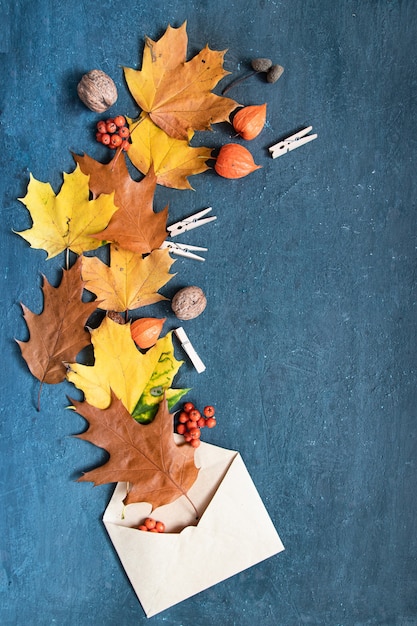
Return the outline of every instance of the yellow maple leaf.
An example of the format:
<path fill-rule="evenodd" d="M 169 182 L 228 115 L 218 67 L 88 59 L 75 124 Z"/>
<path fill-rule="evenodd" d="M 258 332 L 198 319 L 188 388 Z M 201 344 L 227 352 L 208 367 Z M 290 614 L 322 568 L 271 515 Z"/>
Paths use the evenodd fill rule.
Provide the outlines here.
<path fill-rule="evenodd" d="M 64 180 L 60 190 L 56 196 L 51 185 L 37 180 L 31 174 L 26 196 L 18 199 L 29 209 L 33 222 L 32 228 L 17 233 L 31 244 L 32 248 L 45 250 L 49 259 L 68 249 L 77 254 L 81 254 L 85 251 L 96 249 L 107 242 L 92 238 L 91 235 L 104 230 L 113 214 L 117 209 L 113 201 L 114 194 L 103 194 L 93 200 L 89 200 L 89 177 L 85 175 L 78 165 L 73 173 L 63 173 Z"/>
<path fill-rule="evenodd" d="M 138 170 L 144 174 L 148 173 L 152 165 L 157 178 L 157 183 L 163 186 L 178 189 L 192 189 L 187 176 L 198 174 L 210 169 L 206 161 L 211 158 L 212 148 L 203 147 L 191 147 L 187 141 L 172 138 L 152 122 L 148 115 L 142 113 L 138 120 L 128 120 L 131 133 L 131 145 L 128 152 L 129 159 Z"/>
<path fill-rule="evenodd" d="M 167 298 L 157 292 L 175 275 L 169 274 L 169 270 L 174 261 L 170 256 L 168 249 L 155 249 L 148 256 L 144 257 L 134 252 L 120 248 L 112 243 L 110 247 L 110 267 L 96 257 L 84 257 L 82 263 L 82 276 L 85 283 L 85 288 L 95 294 L 100 302 L 100 308 L 119 312 L 130 310 L 149 305 Z"/>
<path fill-rule="evenodd" d="M 169 25 L 163 36 L 156 42 L 146 37 L 141 71 L 124 67 L 124 74 L 130 92 L 142 110 L 148 113 L 153 122 L 173 138 L 189 141 L 190 131 L 211 129 L 211 124 L 228 120 L 230 113 L 240 105 L 235 100 L 214 94 L 212 90 L 222 78 L 229 74 L 223 67 L 224 51 L 214 51 L 207 46 L 190 60 L 186 61 L 187 46 L 186 22 L 176 30 Z"/>
<path fill-rule="evenodd" d="M 111 389 L 122 402 L 128 411 L 132 413 L 136 406 L 155 370 L 162 353 L 166 351 L 170 341 L 172 351 L 172 333 L 161 339 L 150 349 L 145 353 L 141 353 L 137 348 L 131 336 L 130 323 L 121 325 L 106 317 L 98 328 L 90 331 L 91 339 L 94 349 L 94 366 L 89 366 L 77 363 L 68 364 L 67 379 L 83 392 L 88 403 L 98 408 L 107 408 L 111 401 Z M 183 362 L 174 359 L 175 372 Z"/>

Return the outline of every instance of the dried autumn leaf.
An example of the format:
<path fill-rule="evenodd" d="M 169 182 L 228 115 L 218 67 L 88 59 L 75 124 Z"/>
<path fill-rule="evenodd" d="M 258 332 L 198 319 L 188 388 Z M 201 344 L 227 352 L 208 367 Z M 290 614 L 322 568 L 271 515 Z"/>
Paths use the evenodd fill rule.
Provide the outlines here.
<path fill-rule="evenodd" d="M 132 179 L 127 168 L 124 153 L 121 153 L 117 159 L 115 158 L 107 164 L 103 164 L 86 155 L 82 156 L 72 155 L 83 172 L 89 176 L 89 185 L 94 196 L 99 197 L 103 194 L 108 194 L 114 191 L 114 203 L 119 209 L 112 217 L 106 229 L 94 235 L 95 238 L 103 239 L 116 243 L 121 247 L 139 254 L 146 254 L 159 247 L 167 236 L 166 224 L 168 213 L 167 206 L 156 214 L 153 209 L 153 202 L 157 181 L 155 173 L 147 167 L 146 172 L 141 171 L 147 175 L 144 179 L 138 182 Z"/>
<path fill-rule="evenodd" d="M 90 404 L 99 408 L 105 408 L 109 405 L 111 396 L 110 389 L 112 389 L 125 406 L 129 413 L 133 412 L 138 402 L 158 366 L 161 354 L 167 350 L 167 342 L 170 342 L 170 352 L 173 353 L 172 340 L 172 333 L 168 333 L 166 337 L 157 341 L 155 345 L 144 354 L 138 350 L 131 336 L 130 324 L 121 325 L 106 317 L 97 329 L 90 330 L 91 339 L 94 349 L 94 366 L 89 366 L 78 363 L 68 363 L 67 379 L 84 392 L 85 398 Z M 174 358 L 172 353 L 171 367 L 176 374 L 182 362 Z"/>
<path fill-rule="evenodd" d="M 172 138 L 152 122 L 148 115 L 142 113 L 137 121 L 128 120 L 131 133 L 131 145 L 129 149 L 128 156 L 134 166 L 143 174 L 147 174 L 152 167 L 157 177 L 157 183 L 170 188 L 183 189 L 192 189 L 187 176 L 198 174 L 210 169 L 206 162 L 211 158 L 212 149 L 205 147 L 191 147 L 186 140 Z"/>
<path fill-rule="evenodd" d="M 104 194 L 93 200 L 89 200 L 89 193 L 88 176 L 77 166 L 73 173 L 63 173 L 64 180 L 61 188 L 56 196 L 49 183 L 44 183 L 35 179 L 31 173 L 26 196 L 18 199 L 26 206 L 30 213 L 33 221 L 33 226 L 29 229 L 17 233 L 30 243 L 31 247 L 46 250 L 49 259 L 68 249 L 77 254 L 81 254 L 85 251 L 96 249 L 107 242 L 100 240 L 95 240 L 90 236 L 103 230 L 117 209 L 113 201 L 113 194 Z"/>
<path fill-rule="evenodd" d="M 90 330 L 91 339 L 94 349 L 94 365 L 90 366 L 73 362 L 67 363 L 68 370 L 66 378 L 79 389 L 83 391 L 87 402 L 99 408 L 106 408 L 110 402 L 110 388 L 112 388 L 129 412 L 133 410 L 155 367 L 158 359 L 158 355 L 149 351 L 144 355 L 139 352 L 131 338 L 130 324 L 120 325 L 106 316 L 98 328 Z"/>
<path fill-rule="evenodd" d="M 132 413 L 133 417 L 142 423 L 148 423 L 154 419 L 159 404 L 165 395 L 168 402 L 168 408 L 171 409 L 190 389 L 177 389 L 171 388 L 174 378 L 183 362 L 176 359 L 174 355 L 174 351 L 172 341 L 172 333 L 169 333 L 159 340 L 152 349 L 156 349 L 159 353 L 159 357 L 154 370 L 135 407 Z"/>
<path fill-rule="evenodd" d="M 44 297 L 44 307 L 42 313 L 35 314 L 22 304 L 25 319 L 31 336 L 27 342 L 18 341 L 22 354 L 32 374 L 42 383 L 54 384 L 62 382 L 66 375 L 66 368 L 64 362 L 75 360 L 79 351 L 90 343 L 90 334 L 85 328 L 86 321 L 97 306 L 96 302 L 85 303 L 81 301 L 83 286 L 81 278 L 81 260 L 79 257 L 75 264 L 68 270 L 64 270 L 60 285 L 55 289 L 44 276 L 42 289 Z"/>
<path fill-rule="evenodd" d="M 186 32 L 186 22 L 176 30 L 169 25 L 164 35 L 156 42 L 146 37 L 141 71 L 124 67 L 124 73 L 129 90 L 141 109 L 148 113 L 153 122 L 173 138 L 189 141 L 190 131 L 211 129 L 211 124 L 228 120 L 230 114 L 239 104 L 233 100 L 211 93 L 219 81 L 230 73 L 223 69 L 224 51 L 213 51 L 207 46 L 189 61 L 186 61 L 188 38 Z"/>
<path fill-rule="evenodd" d="M 172 502 L 181 496 L 185 496 L 197 478 L 199 471 L 194 462 L 194 449 L 190 446 L 176 444 L 173 437 L 173 419 L 168 410 L 166 401 L 161 402 L 158 412 L 153 422 L 147 425 L 138 424 L 128 413 L 122 403 L 112 391 L 110 406 L 106 409 L 98 409 L 85 402 L 71 401 L 76 411 L 88 421 L 89 425 L 87 431 L 76 436 L 106 450 L 110 456 L 109 460 L 103 465 L 85 473 L 78 481 L 91 481 L 96 485 L 119 482 L 129 482 L 129 490 L 124 501 L 125 505 L 140 502 L 149 502 L 153 509 Z"/>
<path fill-rule="evenodd" d="M 111 244 L 110 249 L 110 267 L 96 257 L 83 257 L 82 266 L 82 275 L 85 282 L 85 288 L 95 294 L 100 301 L 100 308 L 111 311 L 121 312 L 146 306 L 168 298 L 158 293 L 159 289 L 167 283 L 175 275 L 168 272 L 174 262 L 167 249 L 154 250 L 144 258 L 138 254 Z"/>

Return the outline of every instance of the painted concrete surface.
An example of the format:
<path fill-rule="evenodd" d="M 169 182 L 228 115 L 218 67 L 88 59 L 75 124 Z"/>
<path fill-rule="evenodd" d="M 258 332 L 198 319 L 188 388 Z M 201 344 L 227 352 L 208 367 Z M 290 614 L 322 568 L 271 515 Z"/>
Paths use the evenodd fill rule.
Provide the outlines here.
<path fill-rule="evenodd" d="M 89 1 L 17 0 L 2 5 L 4 25 L 0 39 L 1 155 L 2 345 L 1 392 L 0 622 L 5 625 L 124 626 L 147 623 L 192 626 L 300 625 L 339 626 L 411 626 L 417 624 L 416 463 L 416 156 L 415 121 L 417 86 L 415 55 L 417 9 L 413 0 L 321 0 L 141 1 Z M 187 19 L 190 57 L 207 44 L 214 50 L 227 50 L 224 67 L 232 73 L 216 90 L 247 71 L 252 57 L 267 56 L 286 70 L 274 86 L 255 75 L 228 93 L 242 104 L 268 104 L 267 126 L 248 146 L 262 168 L 241 181 L 223 180 L 212 171 L 189 179 L 195 191 L 181 191 L 158 187 L 155 197 L 156 210 L 168 204 L 172 221 L 211 205 L 217 221 L 184 237 L 187 242 L 208 247 L 204 264 L 179 258 L 174 265 L 176 275 L 163 292 L 169 297 L 189 283 L 202 287 L 209 301 L 205 313 L 184 326 L 208 369 L 199 375 L 187 361 L 176 378 L 176 386 L 191 387 L 190 400 L 217 405 L 218 427 L 203 436 L 207 442 L 239 450 L 286 548 L 284 552 L 148 620 L 144 615 L 100 521 L 114 487 L 75 483 L 78 475 L 105 459 L 101 451 L 71 436 L 86 428 L 83 419 L 66 409 L 66 395 L 76 393 L 71 385 L 44 386 L 41 413 L 35 409 L 38 384 L 29 373 L 14 339 L 28 339 L 19 303 L 41 312 L 41 273 L 57 285 L 63 263 L 61 256 L 46 262 L 44 251 L 33 250 L 13 232 L 30 227 L 29 214 L 17 199 L 25 194 L 30 174 L 59 190 L 63 173 L 74 169 L 71 151 L 106 158 L 94 140 L 93 126 L 100 117 L 86 109 L 76 95 L 76 84 L 84 72 L 97 67 L 114 77 L 120 98 L 110 112 L 136 116 L 138 111 L 123 82 L 122 66 L 139 67 L 145 35 L 157 40 L 169 24 L 179 26 Z M 318 139 L 274 161 L 269 157 L 268 146 L 310 124 Z M 216 148 L 237 138 L 229 125 L 221 124 L 210 133 L 198 133 L 194 142 Z M 167 302 L 151 312 L 168 318 L 168 329 L 177 325 Z"/>

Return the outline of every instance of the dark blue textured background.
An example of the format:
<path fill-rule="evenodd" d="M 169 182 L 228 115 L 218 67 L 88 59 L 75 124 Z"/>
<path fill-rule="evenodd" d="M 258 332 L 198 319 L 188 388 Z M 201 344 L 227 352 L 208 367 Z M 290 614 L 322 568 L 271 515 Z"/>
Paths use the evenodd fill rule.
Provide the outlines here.
<path fill-rule="evenodd" d="M 415 0 L 262 0 L 84 1 L 18 0 L 3 3 L 0 45 L 2 318 L 0 524 L 0 623 L 5 625 L 120 626 L 149 623 L 182 626 L 316 625 L 415 626 L 417 621 L 416 451 L 416 147 L 415 131 L 417 84 L 415 57 L 417 10 Z M 113 487 L 75 483 L 77 475 L 103 458 L 99 450 L 70 436 L 86 427 L 81 417 L 66 410 L 66 393 L 76 393 L 71 384 L 44 387 L 40 414 L 34 408 L 38 384 L 30 375 L 13 338 L 28 338 L 18 302 L 39 313 L 42 305 L 40 286 L 42 272 L 55 284 L 59 281 L 62 256 L 46 262 L 45 255 L 11 232 L 30 227 L 30 216 L 16 198 L 24 196 L 30 173 L 59 190 L 63 172 L 74 168 L 70 150 L 104 159 L 107 153 L 94 142 L 93 124 L 101 117 L 87 110 L 78 99 L 75 86 L 83 73 L 97 67 L 112 75 L 119 88 L 119 101 L 109 112 L 135 116 L 138 111 L 123 82 L 121 66 L 140 66 L 144 35 L 157 40 L 169 24 L 179 27 L 186 18 L 190 57 L 207 43 L 215 50 L 227 49 L 225 66 L 235 77 L 246 72 L 251 58 L 266 55 L 285 67 L 284 75 L 274 86 L 255 76 L 229 94 L 244 104 L 268 104 L 268 123 L 262 134 L 248 145 L 262 169 L 242 180 L 229 182 L 211 172 L 190 178 L 195 191 L 177 191 L 157 187 L 155 209 L 169 204 L 172 221 L 210 205 L 218 221 L 182 238 L 209 248 L 205 264 L 178 259 L 173 268 L 178 274 L 162 292 L 171 297 L 180 286 L 197 283 L 207 293 L 208 307 L 202 316 L 184 325 L 208 370 L 199 376 L 188 363 L 182 367 L 175 385 L 194 388 L 188 398 L 200 404 L 212 401 L 217 407 L 219 426 L 203 436 L 210 442 L 240 451 L 286 547 L 286 551 L 147 621 L 100 521 Z M 311 123 L 319 139 L 273 162 L 267 146 Z M 214 147 L 235 139 L 230 127 L 223 123 L 195 140 Z M 152 308 L 153 314 L 167 314 L 169 328 L 177 325 L 167 303 Z"/>

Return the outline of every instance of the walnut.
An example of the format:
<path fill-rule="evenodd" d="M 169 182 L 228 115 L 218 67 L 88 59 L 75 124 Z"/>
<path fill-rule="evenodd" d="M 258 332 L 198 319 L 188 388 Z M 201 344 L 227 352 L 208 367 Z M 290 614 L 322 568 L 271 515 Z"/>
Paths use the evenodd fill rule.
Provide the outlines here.
<path fill-rule="evenodd" d="M 179 320 L 187 320 L 194 319 L 202 313 L 206 307 L 207 301 L 204 292 L 198 286 L 190 286 L 179 290 L 173 297 L 171 305 L 173 311 Z"/>
<path fill-rule="evenodd" d="M 106 74 L 103 71 L 95 69 L 83 75 L 77 86 L 77 92 L 82 102 L 91 110 L 97 112 L 104 112 L 114 104 L 118 97 L 117 89 L 113 80 Z"/>

